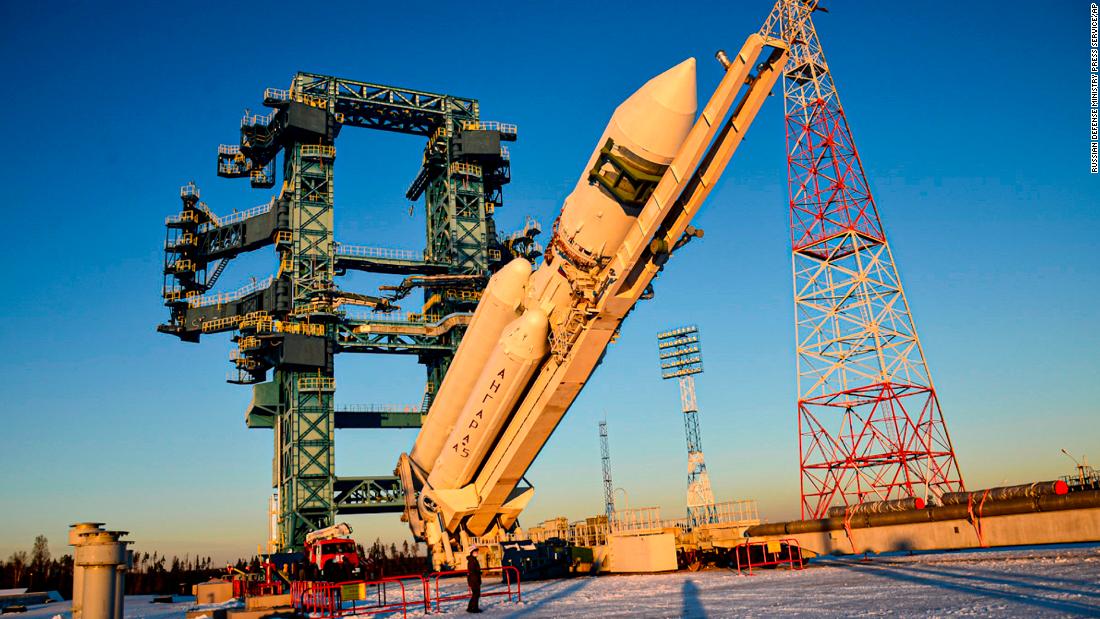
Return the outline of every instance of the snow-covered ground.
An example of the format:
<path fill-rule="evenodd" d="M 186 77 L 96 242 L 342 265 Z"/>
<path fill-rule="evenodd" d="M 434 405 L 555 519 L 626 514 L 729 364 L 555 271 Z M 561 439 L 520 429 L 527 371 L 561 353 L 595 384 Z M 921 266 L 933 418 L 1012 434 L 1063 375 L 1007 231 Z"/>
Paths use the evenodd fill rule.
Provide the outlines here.
<path fill-rule="evenodd" d="M 893 615 L 918 616 L 1100 616 L 1100 545 L 877 556 L 865 561 L 858 558 L 826 558 L 814 561 L 803 571 L 757 570 L 752 577 L 725 570 L 632 576 L 622 575 L 533 582 L 524 585 L 522 603 L 510 603 L 497 596 L 483 599 L 484 617 L 744 617 L 817 616 L 821 617 Z M 127 619 L 179 619 L 190 604 L 150 604 L 147 596 L 127 599 Z M 58 614 L 68 619 L 68 603 L 40 606 L 17 618 L 48 619 Z M 462 613 L 465 602 L 452 602 L 442 605 L 447 614 Z M 410 610 L 409 616 L 422 616 L 424 612 Z"/>

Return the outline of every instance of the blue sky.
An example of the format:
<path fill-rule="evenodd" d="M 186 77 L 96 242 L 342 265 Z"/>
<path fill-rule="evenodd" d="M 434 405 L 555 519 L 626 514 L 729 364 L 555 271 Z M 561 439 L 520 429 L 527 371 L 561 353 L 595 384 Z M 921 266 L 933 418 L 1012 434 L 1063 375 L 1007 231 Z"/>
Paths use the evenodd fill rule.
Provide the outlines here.
<path fill-rule="evenodd" d="M 413 4 L 194 4 L 4 3 L 0 8 L 0 45 L 8 88 L 0 103 L 8 146 L 0 151 L 8 211 L 15 217 L 0 254 L 7 294 L 1 308 L 0 557 L 46 533 L 60 552 L 68 523 L 95 518 L 130 531 L 141 549 L 231 557 L 250 552 L 265 538 L 272 435 L 242 425 L 250 390 L 224 383 L 230 346 L 226 335 L 188 346 L 153 330 L 167 315 L 159 300 L 164 216 L 178 210 L 178 186 L 194 178 L 217 213 L 259 205 L 271 195 L 214 175 L 216 144 L 235 142 L 242 108 L 259 109 L 263 87 L 285 87 L 297 69 L 478 98 L 484 118 L 518 123 L 521 139 L 511 146 L 514 178 L 497 218 L 502 229 L 516 228 L 527 214 L 552 222 L 614 107 L 650 77 L 690 55 L 699 58 L 699 93 L 705 97 L 720 78 L 714 50 L 736 51 L 771 8 L 766 2 Z M 817 25 L 897 260 L 965 477 L 971 487 L 1053 478 L 1072 467 L 1059 448 L 1100 459 L 1097 236 L 1100 178 L 1088 174 L 1087 2 L 862 3 L 836 1 Z M 661 328 L 692 321 L 702 328 L 706 372 L 698 380 L 703 445 L 717 498 L 758 498 L 764 518 L 779 520 L 797 516 L 797 456 L 790 260 L 781 99 L 771 98 L 697 222 L 707 236 L 679 253 L 656 284 L 657 296 L 631 315 L 620 339 L 527 475 L 538 490 L 524 522 L 562 515 L 578 518 L 602 511 L 597 421 L 608 416 L 615 483 L 628 491 L 631 507 L 661 505 L 666 518 L 682 515 L 686 462 L 676 385 L 658 380 L 654 335 Z M 416 138 L 349 129 L 340 137 L 336 174 L 338 241 L 401 248 L 423 247 L 423 209 L 410 216 L 402 193 L 416 172 L 422 142 Z M 424 374 L 413 359 L 342 355 L 337 361 L 338 404 L 418 403 Z M 337 470 L 340 475 L 387 474 L 414 432 L 341 433 L 337 437 Z M 220 280 L 226 289 L 275 270 L 273 254 L 263 251 L 233 264 Z M 352 518 L 359 539 L 403 539 L 404 526 L 393 516 Z M 369 293 L 381 279 L 354 275 L 347 285 Z"/>

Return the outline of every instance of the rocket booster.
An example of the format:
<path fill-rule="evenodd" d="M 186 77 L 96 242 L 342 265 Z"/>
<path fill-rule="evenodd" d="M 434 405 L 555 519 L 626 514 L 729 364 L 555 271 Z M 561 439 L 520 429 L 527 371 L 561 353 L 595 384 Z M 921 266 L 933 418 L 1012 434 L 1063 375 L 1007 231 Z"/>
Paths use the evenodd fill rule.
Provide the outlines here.
<path fill-rule="evenodd" d="M 429 474 L 474 387 L 477 378 L 505 327 L 519 316 L 523 297 L 531 272 L 531 264 L 523 258 L 515 258 L 493 276 L 484 290 L 480 302 L 434 399 L 417 440 L 410 454 L 412 460 L 425 476 Z"/>
<path fill-rule="evenodd" d="M 506 327 L 484 366 L 478 379 L 472 383 L 473 390 L 431 471 L 428 482 L 433 488 L 457 488 L 469 483 L 531 378 L 548 351 L 548 323 L 546 314 L 538 309 L 531 309 Z"/>

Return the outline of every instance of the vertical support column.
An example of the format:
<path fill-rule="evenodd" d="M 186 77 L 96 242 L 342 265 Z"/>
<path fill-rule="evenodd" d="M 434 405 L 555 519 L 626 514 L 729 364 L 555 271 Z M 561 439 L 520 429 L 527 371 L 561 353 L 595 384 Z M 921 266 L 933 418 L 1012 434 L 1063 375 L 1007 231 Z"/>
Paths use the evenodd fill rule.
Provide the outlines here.
<path fill-rule="evenodd" d="M 476 109 L 472 118 L 456 118 L 451 114 L 445 115 L 439 135 L 443 147 L 431 151 L 433 172 L 425 192 L 426 222 L 426 258 L 434 262 L 450 264 L 449 273 L 489 275 L 488 237 L 491 219 L 485 193 L 484 172 L 479 165 L 452 157 L 452 141 L 457 132 L 462 131 L 464 121 L 474 122 L 478 121 Z M 440 336 L 440 342 L 449 346 L 450 351 L 423 355 L 418 360 L 426 366 L 428 394 L 423 403 L 429 405 L 443 379 L 464 333 L 464 328 L 457 327 Z M 438 311 L 442 316 L 456 311 L 471 310 L 476 303 L 451 298 L 444 292 Z M 434 292 L 425 290 L 425 302 Z"/>
<path fill-rule="evenodd" d="M 74 561 L 73 576 L 72 619 L 81 619 L 83 603 L 83 586 L 84 568 Z M 84 544 L 82 536 L 88 533 L 102 530 L 103 522 L 86 522 L 70 525 L 69 540 L 69 545 L 75 548 Z"/>
<path fill-rule="evenodd" d="M 108 531 L 97 529 L 80 534 L 74 557 L 74 566 L 80 566 L 82 575 L 81 608 L 81 619 L 118 619 L 119 605 L 118 577 L 125 571 L 127 564 L 127 543 L 119 540 L 127 533 L 122 531 Z"/>
<path fill-rule="evenodd" d="M 283 549 L 302 550 L 306 533 L 333 524 L 336 510 L 333 491 L 334 465 L 334 391 L 333 358 L 335 331 L 331 324 L 332 316 L 316 309 L 313 304 L 316 293 L 330 290 L 333 284 L 334 268 L 333 166 L 335 151 L 333 146 L 291 144 L 286 147 L 284 174 L 287 184 L 292 232 L 290 284 L 292 308 L 287 320 L 324 325 L 325 335 L 330 341 L 324 367 L 312 369 L 297 367 L 277 367 L 275 373 L 284 407 L 275 427 L 276 472 L 279 501 L 278 525 Z"/>
<path fill-rule="evenodd" d="M 133 550 L 125 550 L 125 560 L 123 564 L 116 566 L 115 595 L 113 619 L 123 619 L 124 615 L 126 574 L 133 565 Z"/>

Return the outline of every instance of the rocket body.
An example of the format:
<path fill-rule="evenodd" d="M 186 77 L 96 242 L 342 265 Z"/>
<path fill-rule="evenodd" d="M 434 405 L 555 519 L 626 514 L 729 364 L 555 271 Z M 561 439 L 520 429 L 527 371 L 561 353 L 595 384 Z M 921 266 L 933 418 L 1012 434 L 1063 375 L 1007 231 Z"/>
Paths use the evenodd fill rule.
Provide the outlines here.
<path fill-rule="evenodd" d="M 470 538 L 510 531 L 533 494 L 533 487 L 520 485 L 525 473 L 589 378 L 628 312 L 643 295 L 671 252 L 680 247 L 690 223 L 727 164 L 788 59 L 785 43 L 753 34 L 735 59 L 724 62 L 726 73 L 697 120 L 695 61 L 690 58 L 650 80 L 616 108 L 574 189 L 565 201 L 540 267 L 522 279 L 484 296 L 409 458 L 402 455 L 397 472 L 406 488 L 406 515 L 416 537 L 429 543 L 435 565 L 454 565 L 456 547 L 478 542 Z M 497 274 L 489 286 L 506 279 Z M 766 48 L 773 51 L 757 65 Z"/>

